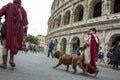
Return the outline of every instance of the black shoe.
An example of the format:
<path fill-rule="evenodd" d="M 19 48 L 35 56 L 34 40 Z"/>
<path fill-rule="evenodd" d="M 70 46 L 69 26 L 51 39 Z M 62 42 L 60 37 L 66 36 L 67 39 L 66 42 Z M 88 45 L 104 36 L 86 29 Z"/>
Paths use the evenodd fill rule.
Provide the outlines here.
<path fill-rule="evenodd" d="M 95 73 L 94 77 L 95 76 L 96 78 L 97 74 L 98 76 L 99 70 L 96 70 Z"/>
<path fill-rule="evenodd" d="M 116 70 L 119 70 L 117 67 Z"/>
<path fill-rule="evenodd" d="M 115 70 L 115 68 L 112 69 Z"/>

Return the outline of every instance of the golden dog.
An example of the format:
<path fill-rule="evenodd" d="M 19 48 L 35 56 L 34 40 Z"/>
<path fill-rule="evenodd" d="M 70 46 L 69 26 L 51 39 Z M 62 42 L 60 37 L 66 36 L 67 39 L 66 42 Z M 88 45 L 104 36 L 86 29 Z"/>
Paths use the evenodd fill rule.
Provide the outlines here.
<path fill-rule="evenodd" d="M 22 47 L 22 51 L 26 52 L 27 53 L 29 49 L 26 47 L 24 47 L 23 49 Z"/>
<path fill-rule="evenodd" d="M 82 64 L 82 58 L 80 56 L 72 54 L 65 54 L 59 51 L 57 51 L 54 53 L 54 57 L 59 59 L 59 61 L 57 65 L 52 67 L 55 68 L 61 65 L 62 64 L 66 65 L 67 66 L 66 71 L 70 70 L 69 69 L 69 65 L 72 65 L 73 70 L 74 70 L 73 74 L 77 72 L 76 66 L 78 65 L 83 71 L 84 74 L 85 72 L 85 70 Z"/>

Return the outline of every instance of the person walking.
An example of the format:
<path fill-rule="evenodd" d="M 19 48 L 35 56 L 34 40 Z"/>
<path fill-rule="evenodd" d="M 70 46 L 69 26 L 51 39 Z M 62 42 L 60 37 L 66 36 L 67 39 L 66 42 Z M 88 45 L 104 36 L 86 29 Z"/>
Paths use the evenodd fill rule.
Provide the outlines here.
<path fill-rule="evenodd" d="M 116 70 L 114 69 L 118 70 L 118 66 L 120 61 L 120 42 L 119 40 L 113 48 L 112 63 L 113 63 L 113 70 Z"/>
<path fill-rule="evenodd" d="M 13 0 L 13 3 L 9 3 L 4 6 L 0 9 L 0 17 L 5 16 L 5 21 L 6 33 L 5 35 L 1 35 L 3 44 L 3 48 L 2 57 L 3 62 L 4 63 L 0 64 L 0 68 L 6 69 L 7 67 L 7 62 L 8 50 L 10 50 L 10 57 L 9 64 L 12 66 L 10 67 L 14 67 L 16 66 L 14 60 L 14 55 L 15 55 L 19 52 L 17 51 L 22 49 L 22 44 L 23 40 L 27 34 L 27 27 L 28 23 L 27 16 L 25 9 L 21 6 L 21 2 L 22 4 L 21 0 Z"/>
<path fill-rule="evenodd" d="M 104 64 L 104 53 L 102 47 L 99 47 L 99 50 L 98 55 L 99 61 L 97 62 L 102 63 L 103 62 Z"/>
<path fill-rule="evenodd" d="M 79 47 L 77 50 L 77 55 L 79 56 L 83 54 L 84 52 L 83 47 Z"/>
<path fill-rule="evenodd" d="M 83 64 L 85 69 L 85 73 L 87 73 L 87 72 L 91 74 L 95 74 L 96 77 L 99 71 L 96 65 L 96 56 L 95 58 L 98 48 L 99 40 L 97 36 L 96 35 L 96 29 L 94 28 L 92 28 L 89 30 L 89 34 L 87 35 L 89 35 L 83 46 L 84 52 L 81 56 L 83 59 Z"/>
<path fill-rule="evenodd" d="M 54 44 L 52 39 L 51 42 L 49 44 L 48 57 L 49 57 L 50 53 L 53 59 L 53 54 Z"/>
<path fill-rule="evenodd" d="M 33 48 L 33 53 L 36 53 L 36 45 L 34 43 Z"/>

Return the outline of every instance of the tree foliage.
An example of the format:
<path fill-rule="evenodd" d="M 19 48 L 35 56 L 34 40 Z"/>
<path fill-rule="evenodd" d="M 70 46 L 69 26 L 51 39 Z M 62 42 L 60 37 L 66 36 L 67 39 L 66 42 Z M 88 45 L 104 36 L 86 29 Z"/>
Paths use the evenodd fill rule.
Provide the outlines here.
<path fill-rule="evenodd" d="M 32 43 L 38 45 L 38 39 L 34 36 L 29 34 L 29 36 L 28 34 L 25 40 L 27 42 Z"/>

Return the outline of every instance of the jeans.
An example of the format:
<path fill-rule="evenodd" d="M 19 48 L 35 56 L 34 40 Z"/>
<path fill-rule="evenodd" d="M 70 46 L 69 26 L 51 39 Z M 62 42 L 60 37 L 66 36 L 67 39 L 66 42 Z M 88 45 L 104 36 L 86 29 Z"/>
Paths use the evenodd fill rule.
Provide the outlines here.
<path fill-rule="evenodd" d="M 113 61 L 113 69 L 116 69 L 117 71 L 119 63 L 117 61 Z"/>
<path fill-rule="evenodd" d="M 50 53 L 53 59 L 53 52 L 52 54 L 53 49 L 49 49 L 48 52 L 48 57 L 49 57 Z"/>

